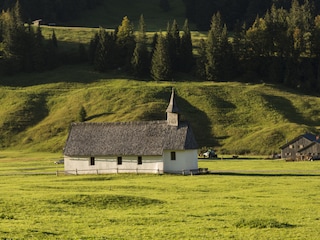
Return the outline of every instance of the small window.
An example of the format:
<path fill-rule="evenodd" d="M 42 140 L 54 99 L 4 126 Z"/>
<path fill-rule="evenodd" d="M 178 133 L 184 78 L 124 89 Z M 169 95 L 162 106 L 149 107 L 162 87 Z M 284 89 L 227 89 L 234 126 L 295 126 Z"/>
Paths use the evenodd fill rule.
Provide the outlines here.
<path fill-rule="evenodd" d="M 171 152 L 171 160 L 176 160 L 176 152 Z"/>
<path fill-rule="evenodd" d="M 138 156 L 137 163 L 138 165 L 142 165 L 142 156 Z"/>
<path fill-rule="evenodd" d="M 294 148 L 294 145 L 289 145 L 289 148 L 292 149 Z"/>
<path fill-rule="evenodd" d="M 95 165 L 95 157 L 90 157 L 90 164 L 91 166 Z"/>
<path fill-rule="evenodd" d="M 117 163 L 118 165 L 122 165 L 122 157 L 118 157 L 117 159 Z"/>

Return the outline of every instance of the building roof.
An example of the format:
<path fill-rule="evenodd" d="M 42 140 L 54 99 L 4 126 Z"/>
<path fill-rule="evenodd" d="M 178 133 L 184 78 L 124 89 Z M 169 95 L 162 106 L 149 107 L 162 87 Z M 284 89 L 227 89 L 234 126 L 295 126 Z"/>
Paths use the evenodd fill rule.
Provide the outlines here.
<path fill-rule="evenodd" d="M 164 150 L 176 150 L 197 149 L 198 147 L 191 128 L 187 122 L 180 122 L 178 127 L 168 125 L 166 121 L 147 121 L 143 122 L 128 122 L 106 123 L 95 123 L 91 122 L 81 123 L 72 123 L 70 132 L 64 150 L 64 155 L 71 156 L 90 156 L 113 155 L 162 155 Z"/>
<path fill-rule="evenodd" d="M 303 138 L 307 139 L 311 142 L 320 142 L 320 138 L 316 135 L 311 133 L 306 133 L 302 135 L 300 135 L 297 137 L 288 142 L 279 148 L 281 149 L 285 148 L 290 145 L 294 143 L 300 139 Z"/>

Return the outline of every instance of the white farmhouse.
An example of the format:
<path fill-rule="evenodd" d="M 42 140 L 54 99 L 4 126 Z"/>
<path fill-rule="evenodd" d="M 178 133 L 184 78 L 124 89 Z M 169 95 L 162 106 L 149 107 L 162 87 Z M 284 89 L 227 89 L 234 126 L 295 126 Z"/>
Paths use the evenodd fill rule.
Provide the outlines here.
<path fill-rule="evenodd" d="M 92 174 L 115 173 L 189 173 L 198 169 L 198 165 L 197 150 L 198 146 L 191 128 L 187 122 L 183 122 L 179 120 L 179 110 L 176 104 L 174 91 L 172 90 L 171 98 L 167 111 L 167 121 L 157 121 L 126 122 L 106 123 L 96 123 L 92 122 L 76 123 L 71 123 L 71 129 L 64 150 L 64 160 L 65 172 L 73 174 Z"/>

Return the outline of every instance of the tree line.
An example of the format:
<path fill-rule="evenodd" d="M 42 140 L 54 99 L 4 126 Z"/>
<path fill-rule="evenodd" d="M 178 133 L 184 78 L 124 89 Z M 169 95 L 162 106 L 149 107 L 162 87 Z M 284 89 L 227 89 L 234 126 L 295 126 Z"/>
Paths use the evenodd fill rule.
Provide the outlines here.
<path fill-rule="evenodd" d="M 220 12 L 224 22 L 228 25 L 230 29 L 234 29 L 233 28 L 237 22 L 245 22 L 250 25 L 253 23 L 257 15 L 263 16 L 267 10 L 273 5 L 277 8 L 283 8 L 289 10 L 292 4 L 292 0 L 227 0 L 183 0 L 186 10 L 186 17 L 192 22 L 196 24 L 198 30 L 207 31 L 210 27 L 210 20 L 213 14 Z M 320 1 L 314 1 L 312 4 L 312 11 L 316 14 L 320 14 Z M 302 5 L 304 0 L 299 0 L 299 3 Z"/>
<path fill-rule="evenodd" d="M 140 19 L 138 31 L 136 35 L 128 18 L 124 18 L 121 25 L 113 32 L 107 32 L 104 28 L 100 30 L 92 40 L 89 48 L 90 62 L 97 71 L 106 71 L 110 69 L 120 68 L 135 75 L 142 76 L 150 76 L 156 80 L 173 80 L 176 73 L 181 72 L 195 75 L 198 79 L 212 81 L 226 81 L 235 80 L 254 82 L 259 81 L 283 84 L 287 86 L 311 91 L 320 90 L 320 15 L 314 15 L 313 4 L 306 0 L 301 5 L 298 0 L 293 0 L 289 9 L 287 10 L 274 4 L 263 16 L 257 16 L 251 26 L 237 23 L 232 32 L 228 31 L 227 25 L 223 22 L 221 14 L 218 12 L 212 16 L 210 28 L 206 38 L 201 40 L 196 52 L 192 43 L 192 39 L 187 20 L 186 20 L 181 32 L 176 22 L 169 23 L 165 33 L 159 32 L 154 34 L 151 44 L 147 42 L 144 19 Z"/>
<path fill-rule="evenodd" d="M 174 80 L 178 73 L 185 73 L 196 76 L 199 80 L 216 81 L 227 81 L 236 80 L 250 82 L 260 81 L 283 84 L 287 86 L 312 91 L 320 91 L 320 15 L 315 15 L 313 11 L 313 5 L 307 0 L 300 4 L 298 0 L 293 0 L 289 10 L 274 5 L 261 16 L 257 16 L 252 25 L 237 24 L 232 32 L 228 31 L 227 24 L 223 22 L 221 14 L 217 12 L 212 16 L 210 28 L 206 38 L 201 39 L 197 47 L 193 45 L 188 20 L 185 21 L 181 30 L 176 21 L 168 24 L 165 32 L 157 32 L 151 37 L 147 35 L 146 24 L 142 14 L 136 31 L 128 17 L 124 17 L 120 25 L 114 30 L 110 31 L 102 28 L 92 37 L 89 46 L 79 45 L 79 53 L 69 59 L 69 62 L 87 62 L 92 65 L 95 70 L 105 72 L 116 70 L 141 78 L 158 80 Z M 50 40 L 44 40 L 41 31 L 41 27 L 34 28 L 24 25 L 19 14 L 19 4 L 17 3 L 14 8 L 2 13 L 0 17 L 0 37 L 3 48 L 1 65 L 7 72 L 28 71 L 42 71 L 66 62 L 65 54 L 59 51 L 57 40 L 54 31 Z"/>
<path fill-rule="evenodd" d="M 0 52 L 0 69 L 6 74 L 11 74 L 19 72 L 25 72 L 42 71 L 56 67 L 58 65 L 57 46 L 57 39 L 53 30 L 51 39 L 45 40 L 41 32 L 40 25 L 35 29 L 29 25 L 25 26 L 21 16 L 21 8 L 19 2 L 16 2 L 13 8 L 2 12 L 0 16 L 0 44 L 2 50 Z"/>

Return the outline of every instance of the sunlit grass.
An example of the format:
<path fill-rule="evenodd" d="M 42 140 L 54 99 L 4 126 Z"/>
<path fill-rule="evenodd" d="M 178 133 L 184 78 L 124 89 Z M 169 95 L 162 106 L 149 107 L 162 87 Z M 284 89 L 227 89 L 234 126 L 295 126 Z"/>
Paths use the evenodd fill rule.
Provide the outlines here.
<path fill-rule="evenodd" d="M 68 176 L 42 175 L 1 175 L 0 217 L 1 225 L 0 238 L 27 239 L 184 239 L 316 239 L 320 233 L 319 227 L 320 215 L 318 195 L 320 188 L 319 181 L 320 173 L 313 172 L 319 169 L 320 162 L 287 162 L 280 160 L 258 160 L 253 158 L 249 160 L 212 160 L 200 161 L 199 165 L 218 172 L 225 170 L 242 173 L 241 175 L 231 173 L 187 176 L 175 175 L 137 175 L 125 174 Z M 0 152 L 0 161 L 3 173 L 24 167 L 28 162 L 36 169 L 54 165 L 51 159 L 60 156 L 48 154 L 26 154 L 24 158 L 22 153 Z M 275 171 L 276 175 L 268 174 Z M 302 174 L 297 174 L 298 168 Z"/>
<path fill-rule="evenodd" d="M 105 73 L 94 72 L 88 65 L 61 67 L 54 71 L 2 78 L 5 83 L 15 82 L 13 87 L 0 87 L 1 102 L 0 118 L 2 146 L 7 147 L 29 148 L 33 151 L 49 151 L 61 153 L 68 133 L 70 123 L 76 121 L 80 108 L 84 107 L 87 113 L 86 121 L 99 122 L 123 122 L 145 120 L 164 120 L 166 116 L 165 112 L 173 86 L 178 96 L 177 102 L 181 110 L 182 120 L 190 121 L 200 147 L 206 146 L 216 148 L 219 154 L 270 154 L 279 152 L 279 147 L 288 141 L 305 132 L 317 132 L 320 120 L 317 107 L 320 103 L 318 97 L 295 93 L 276 85 L 260 84 L 246 84 L 234 82 L 217 83 L 213 82 L 197 82 L 190 79 L 183 81 L 166 81 L 156 82 L 150 79 L 143 81 L 129 78 L 117 72 Z"/>

